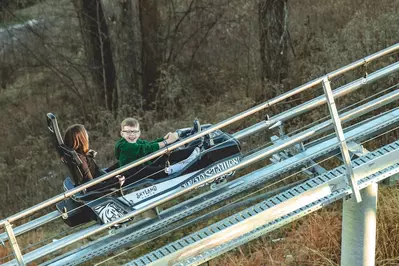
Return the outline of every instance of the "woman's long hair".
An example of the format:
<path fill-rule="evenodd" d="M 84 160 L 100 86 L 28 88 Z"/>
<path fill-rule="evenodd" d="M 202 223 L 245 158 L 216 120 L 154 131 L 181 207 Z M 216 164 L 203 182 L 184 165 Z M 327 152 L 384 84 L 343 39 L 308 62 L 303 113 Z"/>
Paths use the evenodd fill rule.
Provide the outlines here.
<path fill-rule="evenodd" d="M 66 133 L 65 131 L 64 141 L 65 145 L 73 149 L 77 152 L 82 154 L 86 154 L 89 150 L 89 142 L 87 132 L 83 125 L 79 124 L 75 124 L 67 128 Z"/>

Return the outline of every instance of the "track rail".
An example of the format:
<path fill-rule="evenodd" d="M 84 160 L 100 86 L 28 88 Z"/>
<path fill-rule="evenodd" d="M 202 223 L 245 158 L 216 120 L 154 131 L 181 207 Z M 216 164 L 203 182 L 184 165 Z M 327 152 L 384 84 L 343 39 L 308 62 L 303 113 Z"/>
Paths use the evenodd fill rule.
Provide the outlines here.
<path fill-rule="evenodd" d="M 182 203 L 161 213 L 159 219 L 145 220 L 128 227 L 113 235 L 103 237 L 86 246 L 63 255 L 52 260 L 46 264 L 63 265 L 74 265 L 88 260 L 96 256 L 104 254 L 119 247 L 138 241 L 155 230 L 159 230 L 201 210 L 263 183 L 299 166 L 321 157 L 337 150 L 339 144 L 334 138 L 323 138 L 316 139 L 306 151 L 277 164 L 265 167 L 237 179 L 216 190 L 198 196 L 191 200 Z M 128 169 L 145 162 L 196 139 L 269 107 L 303 91 L 319 85 L 324 80 L 328 80 L 383 56 L 399 50 L 399 44 L 394 45 L 323 76 L 238 114 L 190 137 L 151 154 L 124 167 L 120 168 L 73 189 L 58 195 L 32 207 L 0 221 L 0 226 L 4 225 L 11 240 L 17 235 L 29 231 L 57 218 L 54 212 L 27 223 L 13 230 L 11 224 L 15 221 L 71 196 L 76 193 L 105 180 Z M 163 195 L 155 202 L 136 210 L 105 225 L 94 225 L 72 234 L 22 255 L 16 242 L 12 246 L 15 256 L 20 257 L 19 264 L 29 263 L 78 241 L 106 230 L 110 227 L 147 211 L 210 182 L 228 172 L 227 170 L 216 174 L 187 188 L 182 188 L 172 195 Z M 331 128 L 331 121 L 326 121 L 295 135 L 288 137 L 281 141 L 244 157 L 240 164 L 232 167 L 228 171 L 233 171 L 241 169 L 301 142 L 311 139 Z M 399 111 L 395 110 L 380 116 L 376 119 L 351 127 L 345 134 L 346 139 L 353 141 L 362 140 L 393 127 L 399 125 Z M 266 121 L 261 122 L 232 135 L 238 139 L 251 135 L 261 130 L 275 126 L 293 117 L 308 111 L 327 102 L 325 96 L 320 96 L 277 115 Z M 335 97 L 343 96 L 373 82 L 389 75 L 399 70 L 399 62 L 396 62 L 364 77 L 338 88 L 333 92 Z M 399 89 L 343 114 L 339 118 L 342 122 L 349 121 L 389 103 L 399 100 Z M 6 241 L 8 236 L 0 233 L 0 242 Z M 13 260 L 5 265 L 13 265 L 17 262 Z"/>
<path fill-rule="evenodd" d="M 345 167 L 341 166 L 311 179 L 271 198 L 244 210 L 221 221 L 136 259 L 124 265 L 136 266 L 149 265 L 157 266 L 162 265 L 198 265 L 207 261 L 266 233 L 271 231 L 319 209 L 326 205 L 352 194 L 351 187 L 345 183 Z M 399 172 L 399 140 L 369 153 L 353 161 L 354 170 L 356 174 L 359 188 L 364 188 L 372 183 L 376 183 Z"/>
<path fill-rule="evenodd" d="M 60 216 L 58 211 L 54 211 L 52 212 L 47 214 L 43 216 L 33 220 L 14 229 L 15 236 L 21 235 L 22 234 L 26 232 L 41 226 L 44 224 L 49 222 L 59 217 Z M 2 233 L 1 235 L 0 233 L 0 242 L 4 242 L 8 240 L 8 237 L 6 233 Z"/>
<path fill-rule="evenodd" d="M 350 64 L 311 81 L 305 84 L 291 90 L 285 93 L 249 109 L 219 123 L 203 131 L 197 133 L 183 140 L 181 140 L 170 145 L 166 148 L 163 148 L 158 151 L 144 157 L 125 166 L 103 175 L 66 192 L 53 197 L 41 203 L 20 212 L 0 221 L 0 226 L 10 223 L 22 218 L 65 199 L 72 196 L 77 193 L 102 182 L 112 177 L 122 173 L 145 162 L 149 161 L 192 141 L 208 134 L 216 130 L 224 127 L 276 104 L 288 98 L 313 87 L 321 84 L 324 77 L 330 79 L 343 74 L 386 55 L 390 54 L 399 50 L 399 43 L 398 43 L 373 54 L 369 55 Z M 391 64 L 395 68 L 394 72 L 398 66 L 397 63 Z M 367 82 L 367 78 L 365 78 L 366 84 Z"/>
<path fill-rule="evenodd" d="M 159 220 L 148 220 L 141 224 L 132 226 L 114 235 L 102 238 L 90 244 L 56 258 L 42 265 L 76 265 L 116 249 L 139 241 L 144 237 L 151 232 L 162 229 L 170 224 L 189 216 L 208 207 L 216 204 L 231 197 L 276 178 L 280 175 L 295 169 L 312 160 L 319 158 L 339 149 L 339 143 L 334 137 L 311 147 L 304 152 L 289 158 L 277 164 L 273 164 L 253 172 L 230 182 L 226 185 L 217 190 L 208 192 L 180 204 L 161 213 Z M 387 128 L 399 125 L 399 110 L 393 111 L 361 125 L 353 128 L 345 133 L 345 137 L 349 140 L 354 141 L 362 141 L 387 129 Z"/>

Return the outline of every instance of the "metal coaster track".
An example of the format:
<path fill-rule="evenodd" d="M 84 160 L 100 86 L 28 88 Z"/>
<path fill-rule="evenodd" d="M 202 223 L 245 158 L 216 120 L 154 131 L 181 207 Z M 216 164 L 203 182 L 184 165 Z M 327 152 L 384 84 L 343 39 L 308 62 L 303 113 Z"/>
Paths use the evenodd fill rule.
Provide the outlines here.
<path fill-rule="evenodd" d="M 270 118 L 269 120 L 260 122 L 248 128 L 234 134 L 233 135 L 236 139 L 241 139 L 266 129 L 277 122 L 283 122 L 297 115 L 313 109 L 325 102 L 325 97 L 319 95 L 319 97 Z M 369 84 L 377 80 L 393 73 L 399 69 L 399 62 L 398 62 L 368 75 L 367 79 L 363 78 L 354 81 L 349 84 L 336 89 L 334 92 L 334 97 L 340 97 L 354 91 L 367 84 Z M 35 220 L 25 224 L 23 226 L 15 228 L 14 234 L 18 235 L 40 226 L 57 218 L 58 212 L 55 211 Z M 370 111 L 380 107 L 380 103 L 376 103 L 370 102 L 368 106 Z M 8 236 L 4 233 L 0 235 L 0 241 L 6 241 Z M 397 94 L 393 94 L 387 103 L 397 100 Z M 375 107 L 373 109 L 369 108 L 373 106 Z"/>
<path fill-rule="evenodd" d="M 138 226 L 134 226 L 120 232 L 113 236 L 108 236 L 81 248 L 70 252 L 54 259 L 43 265 L 76 265 L 99 255 L 103 255 L 120 247 L 134 243 L 143 238 L 150 233 L 163 228 L 172 223 L 180 220 L 193 214 L 234 196 L 277 178 L 281 175 L 293 170 L 312 160 L 322 157 L 339 149 L 339 143 L 335 137 L 313 146 L 304 151 L 277 164 L 270 165 L 257 170 L 230 182 L 226 185 L 217 190 L 208 192 L 180 204 L 161 213 L 159 219 L 155 220 L 150 220 Z M 389 128 L 399 125 L 399 109 L 353 129 L 346 133 L 346 138 L 352 142 L 360 142 Z"/>
<path fill-rule="evenodd" d="M 351 188 L 342 182 L 345 178 L 345 166 L 341 166 L 285 191 L 258 204 L 252 206 L 223 220 L 134 260 L 126 264 L 131 266 L 154 265 L 198 265 L 258 237 L 315 211 L 329 204 L 352 194 Z M 355 171 L 362 175 L 358 182 L 361 189 L 373 183 L 378 182 L 399 172 L 399 140 L 378 149 L 353 161 Z"/>
<path fill-rule="evenodd" d="M 156 219 L 147 219 L 120 229 L 112 235 L 102 237 L 86 245 L 45 262 L 44 265 L 76 265 L 124 246 L 138 243 L 151 234 L 166 228 L 178 228 L 179 225 L 174 223 L 198 212 L 263 184 L 302 166 L 341 150 L 345 165 L 289 189 L 263 202 L 264 206 L 257 204 L 248 209 L 256 212 L 240 212 L 241 218 L 231 216 L 231 220 L 224 220 L 227 224 L 220 222 L 194 234 L 191 238 L 185 238 L 131 262 L 131 265 L 142 265 L 148 263 L 155 265 L 175 262 L 179 265 L 196 265 L 250 240 L 259 235 L 267 232 L 319 208 L 328 203 L 353 193 L 357 201 L 361 200 L 359 190 L 368 184 L 377 182 L 397 172 L 397 142 L 380 149 L 353 161 L 344 156 L 349 153 L 360 154 L 352 147 L 365 140 L 399 126 L 399 112 L 397 108 L 343 129 L 341 125 L 379 108 L 399 100 L 399 88 L 380 97 L 339 115 L 335 107 L 334 99 L 344 96 L 376 81 L 393 74 L 399 70 L 399 62 L 394 63 L 331 91 L 329 80 L 381 57 L 399 50 L 399 43 L 303 85 L 219 123 L 201 132 L 141 159 L 23 211 L 0 221 L 0 229 L 3 225 L 7 232 L 0 234 L 0 242 L 10 241 L 16 258 L 4 265 L 23 265 L 48 255 L 75 242 L 105 230 L 118 223 L 152 209 L 159 205 L 204 185 L 230 171 L 242 169 L 260 160 L 280 154 L 285 158 L 240 177 L 215 190 L 204 193 L 161 212 Z M 332 119 L 315 125 L 292 136 L 285 136 L 271 145 L 256 151 L 244 157 L 241 163 L 195 184 L 191 187 L 182 189 L 175 194 L 163 197 L 157 201 L 104 225 L 93 225 L 26 253 L 22 254 L 15 237 L 39 227 L 60 217 L 59 213 L 53 212 L 12 229 L 12 223 L 69 197 L 83 190 L 176 148 L 280 102 L 288 98 L 317 85 L 322 85 L 326 96 L 322 95 L 238 132 L 232 135 L 237 139 L 245 138 L 263 130 L 277 128 L 288 120 L 327 103 Z M 230 234 L 229 228 L 243 226 L 258 225 L 243 235 L 238 235 L 222 244 L 209 248 L 201 246 L 203 242 L 213 238 L 220 233 Z M 314 192 L 313 201 L 299 207 L 292 203 L 292 199 L 308 199 Z M 301 143 L 303 149 L 289 156 L 284 155 L 288 149 Z M 264 213 L 269 217 L 276 217 L 267 224 L 260 224 L 254 217 L 266 217 Z M 275 206 L 288 206 L 290 211 L 279 217 L 280 213 Z M 187 247 L 194 247 L 208 250 L 200 253 L 187 252 Z M 338 138 L 334 135 L 319 137 L 319 135 L 334 128 Z M 315 197 L 321 188 L 324 196 L 320 198 Z M 346 177 L 350 178 L 350 185 L 344 182 Z M 333 182 L 339 189 L 330 187 Z M 346 173 L 341 169 L 352 170 Z M 306 145 L 302 142 L 312 140 Z M 372 163 L 371 169 L 366 167 Z"/>
<path fill-rule="evenodd" d="M 186 211 L 179 215 L 156 224 L 147 228 L 143 231 L 139 231 L 139 236 L 143 236 L 143 233 L 152 231 L 161 228 L 167 224 L 179 220 L 207 207 L 239 193 L 255 186 L 261 184 L 270 179 L 263 179 L 256 181 L 250 179 L 247 183 L 243 183 L 241 178 L 227 186 L 225 194 L 217 190 L 215 194 L 224 196 L 212 198 L 211 202 L 202 207 L 189 205 L 194 201 L 184 204 L 181 208 Z M 347 138 L 354 141 L 376 134 L 385 128 L 396 124 L 399 116 L 399 110 L 390 113 L 360 127 L 357 130 L 347 133 Z M 61 248 L 70 242 L 101 226 L 95 225 L 91 227 L 65 237 L 53 243 L 47 245 L 25 254 L 25 261 L 30 262 Z M 303 160 L 295 161 L 296 157 L 292 157 L 276 165 L 281 167 L 276 172 L 276 176 L 280 175 L 284 172 L 295 168 L 307 161 L 324 155 L 339 148 L 339 142 L 335 139 L 331 139 L 330 142 L 334 143 L 329 145 L 325 143 L 321 146 L 316 147 L 317 154 Z M 259 151 L 256 153 L 244 158 L 243 162 L 252 160 L 270 151 L 273 151 L 281 145 L 276 144 Z M 114 249 L 120 245 L 128 243 L 127 241 L 134 239 L 127 237 L 122 237 L 122 239 L 117 239 L 116 245 L 111 245 L 107 239 L 104 240 L 108 247 L 101 247 L 100 250 L 105 251 Z M 324 129 L 331 124 L 327 121 L 305 131 L 305 132 L 317 133 L 317 130 Z M 309 134 L 300 133 L 290 138 L 292 143 L 305 140 L 302 136 L 309 137 Z M 357 114 L 357 110 L 362 110 L 366 112 L 368 108 L 361 108 L 342 114 L 348 119 Z M 90 251 L 91 250 L 81 258 L 89 258 L 99 254 L 96 250 Z M 353 132 L 355 132 L 359 135 L 354 139 Z M 207 202 L 200 198 L 198 202 Z M 259 172 L 255 171 L 255 177 Z M 288 138 L 286 143 L 289 143 Z M 389 96 L 387 99 L 391 99 Z"/>

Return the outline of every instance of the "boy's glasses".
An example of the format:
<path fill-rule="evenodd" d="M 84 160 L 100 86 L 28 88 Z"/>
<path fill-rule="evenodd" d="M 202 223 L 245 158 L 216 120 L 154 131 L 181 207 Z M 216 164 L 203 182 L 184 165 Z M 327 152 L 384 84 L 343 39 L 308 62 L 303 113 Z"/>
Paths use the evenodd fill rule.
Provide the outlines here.
<path fill-rule="evenodd" d="M 127 134 L 128 135 L 135 135 L 140 133 L 140 130 L 123 130 L 122 132 Z"/>

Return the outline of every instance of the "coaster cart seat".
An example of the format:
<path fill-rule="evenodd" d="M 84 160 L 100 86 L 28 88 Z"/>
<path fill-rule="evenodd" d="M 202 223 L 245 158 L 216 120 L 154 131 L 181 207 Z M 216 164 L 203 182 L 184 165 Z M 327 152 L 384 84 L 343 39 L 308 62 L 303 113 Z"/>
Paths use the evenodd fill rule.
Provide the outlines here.
<path fill-rule="evenodd" d="M 100 223 L 106 223 L 116 219 L 126 214 L 156 201 L 165 193 L 172 194 L 182 188 L 187 187 L 239 163 L 241 160 L 240 143 L 230 135 L 220 130 L 217 130 L 176 149 L 171 153 L 179 153 L 188 154 L 196 147 L 201 147 L 201 154 L 181 170 L 168 176 L 163 170 L 160 176 L 160 166 L 164 167 L 168 157 L 164 156 L 150 165 L 138 166 L 124 173 L 127 183 L 121 188 L 115 178 L 111 178 L 104 182 L 78 193 L 56 205 L 57 209 L 61 214 L 66 224 L 72 227 L 94 220 Z M 64 144 L 55 115 L 48 112 L 47 117 L 48 128 L 62 162 L 67 166 L 70 176 L 65 179 L 63 184 L 65 192 L 72 189 L 76 186 L 75 180 L 80 180 L 82 176 L 82 163 L 76 152 Z M 201 130 L 205 130 L 213 125 L 209 124 L 200 126 L 198 121 L 194 121 L 194 128 L 185 128 L 177 130 L 180 139 L 186 138 Z M 235 173 L 232 172 L 215 180 L 213 184 L 221 182 Z M 116 163 L 108 169 L 104 169 L 104 173 L 109 172 L 120 166 Z M 150 178 L 157 172 L 157 178 Z M 170 164 L 176 163 L 170 160 Z"/>

